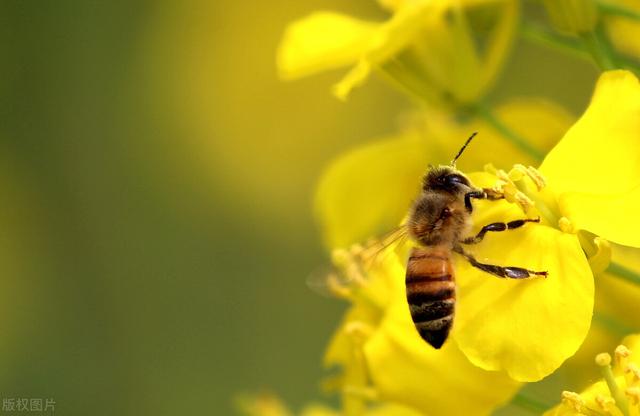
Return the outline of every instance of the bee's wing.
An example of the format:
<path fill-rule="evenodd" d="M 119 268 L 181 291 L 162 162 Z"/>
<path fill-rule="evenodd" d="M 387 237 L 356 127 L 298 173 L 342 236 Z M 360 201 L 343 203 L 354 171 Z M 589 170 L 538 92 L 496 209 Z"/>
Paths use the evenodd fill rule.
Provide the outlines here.
<path fill-rule="evenodd" d="M 361 256 L 363 265 L 367 268 L 373 267 L 379 262 L 383 261 L 385 256 L 393 250 L 388 250 L 393 246 L 403 243 L 408 236 L 408 230 L 405 223 L 390 231 L 379 238 L 369 240 L 365 246 Z"/>
<path fill-rule="evenodd" d="M 363 283 L 366 279 L 367 271 L 379 264 L 390 251 L 389 249 L 395 244 L 401 243 L 408 236 L 406 226 L 402 225 L 378 238 L 368 240 L 364 246 L 354 245 L 348 250 L 344 250 L 343 256 L 348 256 L 350 267 L 341 268 L 337 266 L 321 268 L 310 274 L 306 281 L 309 288 L 323 296 L 343 298 L 348 297 L 351 289 L 357 284 Z"/>
<path fill-rule="evenodd" d="M 353 279 L 348 277 L 345 273 L 340 272 L 336 267 L 326 266 L 315 270 L 306 278 L 306 283 L 309 288 L 316 293 L 325 297 L 342 298 L 352 284 Z"/>

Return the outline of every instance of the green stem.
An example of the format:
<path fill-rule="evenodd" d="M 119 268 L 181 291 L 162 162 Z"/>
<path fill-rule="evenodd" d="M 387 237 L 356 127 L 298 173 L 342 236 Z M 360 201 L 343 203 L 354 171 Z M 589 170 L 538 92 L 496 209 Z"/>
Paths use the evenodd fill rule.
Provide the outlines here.
<path fill-rule="evenodd" d="M 575 39 L 556 34 L 539 25 L 524 22 L 521 26 L 520 33 L 523 38 L 531 42 L 542 46 L 551 48 L 575 57 L 580 59 L 591 60 L 592 55 L 587 49 L 584 43 Z M 615 60 L 618 64 L 620 68 L 628 69 L 640 74 L 640 64 L 632 59 L 622 56 L 616 56 Z"/>
<path fill-rule="evenodd" d="M 551 406 L 536 399 L 525 395 L 521 393 L 519 393 L 514 396 L 511 403 L 523 409 L 528 410 L 538 415 L 543 413 L 551 407 Z"/>
<path fill-rule="evenodd" d="M 640 274 L 629 269 L 623 266 L 618 263 L 612 261 L 606 271 L 610 273 L 615 275 L 620 278 L 636 285 L 640 286 Z"/>
<path fill-rule="evenodd" d="M 590 56 L 588 52 L 581 43 L 574 39 L 558 35 L 545 29 L 545 28 L 539 25 L 526 22 L 523 22 L 520 27 L 520 33 L 522 37 L 530 42 L 555 49 L 582 59 L 589 59 Z"/>
<path fill-rule="evenodd" d="M 613 56 L 613 51 L 609 48 L 608 40 L 598 27 L 594 31 L 581 34 L 581 38 L 587 49 L 598 66 L 603 71 L 616 69 L 618 67 L 615 63 Z"/>
<path fill-rule="evenodd" d="M 534 147 L 524 138 L 511 129 L 499 119 L 487 105 L 483 103 L 477 103 L 473 108 L 478 116 L 480 116 L 483 120 L 489 124 L 502 135 L 523 151 L 539 162 L 543 161 L 544 154 Z"/>
<path fill-rule="evenodd" d="M 605 14 L 615 15 L 627 18 L 634 20 L 640 20 L 640 13 L 630 8 L 621 5 L 608 2 L 609 1 L 598 0 L 597 2 L 599 10 Z"/>

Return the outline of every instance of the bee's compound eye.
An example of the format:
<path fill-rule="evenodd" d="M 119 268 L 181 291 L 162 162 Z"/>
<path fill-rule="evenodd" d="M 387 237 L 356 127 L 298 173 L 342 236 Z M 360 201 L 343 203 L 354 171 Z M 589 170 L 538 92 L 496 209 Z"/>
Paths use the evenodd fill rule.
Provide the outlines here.
<path fill-rule="evenodd" d="M 452 175 L 448 175 L 446 178 L 446 182 L 451 185 L 458 184 L 469 186 L 469 182 L 465 177 L 461 175 L 454 174 Z"/>

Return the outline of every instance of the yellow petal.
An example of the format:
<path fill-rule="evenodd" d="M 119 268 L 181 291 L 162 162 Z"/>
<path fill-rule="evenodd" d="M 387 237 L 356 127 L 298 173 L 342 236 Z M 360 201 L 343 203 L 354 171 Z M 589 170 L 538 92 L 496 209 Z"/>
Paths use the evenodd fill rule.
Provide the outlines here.
<path fill-rule="evenodd" d="M 342 156 L 332 163 L 322 177 L 318 187 L 315 199 L 315 212 L 320 221 L 326 244 L 330 247 L 345 247 L 355 242 L 362 241 L 390 230 L 397 226 L 406 213 L 419 188 L 422 174 L 426 169 L 429 156 L 424 141 L 414 135 L 383 140 L 359 148 Z"/>
<path fill-rule="evenodd" d="M 485 371 L 471 364 L 454 343 L 449 341 L 439 350 L 435 350 L 420 338 L 411 320 L 404 293 L 400 293 L 398 299 L 390 308 L 379 329 L 365 345 L 365 355 L 371 378 L 381 398 L 395 401 L 412 406 L 426 414 L 435 415 L 482 415 L 487 414 L 510 398 L 519 388 L 520 384 L 512 380 L 503 373 Z"/>
<path fill-rule="evenodd" d="M 453 333 L 461 349 L 474 364 L 488 370 L 505 370 L 514 379 L 522 381 L 537 381 L 554 371 L 568 358 L 574 354 L 583 341 L 589 329 L 593 307 L 594 288 L 592 274 L 577 237 L 543 225 L 528 224 L 520 229 L 487 235 L 481 244 L 467 248 L 481 262 L 506 266 L 516 266 L 549 273 L 548 278 L 502 279 L 478 270 L 463 260 L 456 261 L 456 274 L 459 282 L 458 303 Z M 503 201 L 478 203 L 474 219 L 476 230 L 489 223 L 514 220 L 524 216 L 518 208 Z"/>
<path fill-rule="evenodd" d="M 316 12 L 291 24 L 286 30 L 277 52 L 277 65 L 281 77 L 288 79 L 299 78 L 322 71 L 342 67 L 356 62 L 366 50 L 373 34 L 380 27 L 378 23 L 364 21 L 340 14 L 329 12 Z"/>
<path fill-rule="evenodd" d="M 558 199 L 562 215 L 568 217 L 577 228 L 588 230 L 616 243 L 640 247 L 640 222 L 629 220 L 635 217 L 640 200 L 640 117 L 640 85 L 634 75 L 626 71 L 611 71 L 603 74 L 598 82 L 592 101 L 585 113 L 545 159 L 540 169 L 547 179 L 549 186 Z"/>

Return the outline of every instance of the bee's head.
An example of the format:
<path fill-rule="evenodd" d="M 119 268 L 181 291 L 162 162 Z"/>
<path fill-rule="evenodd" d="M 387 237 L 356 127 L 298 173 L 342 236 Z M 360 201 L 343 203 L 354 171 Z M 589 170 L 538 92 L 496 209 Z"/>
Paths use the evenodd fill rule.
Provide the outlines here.
<path fill-rule="evenodd" d="M 470 182 L 461 172 L 450 166 L 441 166 L 437 167 L 433 167 L 429 169 L 423 180 L 423 191 L 432 191 L 436 190 L 441 191 L 445 191 L 452 194 L 456 194 L 461 191 L 465 191 L 471 188 Z"/>

